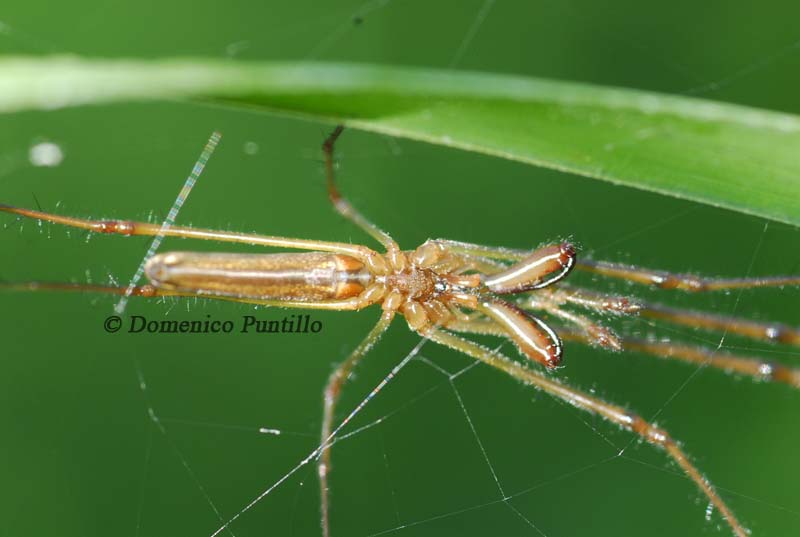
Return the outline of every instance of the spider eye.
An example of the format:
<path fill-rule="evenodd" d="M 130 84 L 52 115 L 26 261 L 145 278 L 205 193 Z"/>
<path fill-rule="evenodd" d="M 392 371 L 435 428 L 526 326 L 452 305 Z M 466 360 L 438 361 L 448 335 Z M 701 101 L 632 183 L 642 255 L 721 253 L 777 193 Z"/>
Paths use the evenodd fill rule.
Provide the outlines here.
<path fill-rule="evenodd" d="M 434 285 L 434 290 L 436 294 L 440 294 L 445 292 L 448 290 L 448 286 L 446 282 L 441 281 L 437 281 Z"/>

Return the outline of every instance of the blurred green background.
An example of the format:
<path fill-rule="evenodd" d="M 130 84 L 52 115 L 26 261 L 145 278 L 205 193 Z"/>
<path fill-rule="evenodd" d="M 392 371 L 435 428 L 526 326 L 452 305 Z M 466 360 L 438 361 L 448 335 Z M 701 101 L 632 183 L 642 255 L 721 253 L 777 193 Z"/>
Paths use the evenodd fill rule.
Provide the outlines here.
<path fill-rule="evenodd" d="M 343 359 L 376 320 L 378 311 L 310 314 L 325 327 L 318 335 L 106 335 L 102 327 L 116 300 L 90 295 L 5 293 L 0 297 L 2 461 L 0 465 L 0 533 L 11 535 L 209 535 L 316 447 L 323 386 L 334 364 Z M 349 60 L 504 72 L 682 93 L 799 114 L 800 4 L 793 2 L 581 2 L 388 1 L 270 2 L 12 2 L 0 12 L 0 54 L 74 53 L 102 57 L 229 56 L 245 59 Z M 347 430 L 389 417 L 335 446 L 332 485 L 333 535 L 727 535 L 727 530 L 699 493 L 662 454 L 626 433 L 478 365 L 449 383 L 446 376 L 423 362 L 412 362 Z M 333 213 L 326 200 L 318 148 L 330 127 L 253 113 L 177 103 L 98 107 L 0 116 L 0 199 L 3 203 L 103 218 L 163 218 L 212 129 L 222 130 L 223 140 L 179 217 L 179 222 L 215 228 L 371 244 L 363 234 Z M 350 131 L 339 145 L 341 188 L 356 206 L 410 249 L 431 236 L 523 248 L 570 236 L 586 255 L 681 271 L 732 276 L 789 273 L 800 271 L 800 234 L 796 228 L 503 160 Z M 674 434 L 755 536 L 794 536 L 800 526 L 800 462 L 796 456 L 800 394 L 790 389 L 639 355 L 619 355 L 569 344 L 559 378 L 652 417 Z M 1 279 L 128 283 L 150 239 L 96 236 L 3 216 Z M 317 474 L 309 464 L 233 524 L 234 535 L 319 535 Z M 660 293 L 595 282 L 593 287 L 628 292 L 683 306 L 800 324 L 797 288 L 702 297 Z M 340 411 L 353 408 L 419 340 L 398 321 L 345 390 Z M 132 300 L 127 313 L 155 319 L 241 319 L 252 307 L 196 300 L 161 303 Z M 627 332 L 663 335 L 716 346 L 721 336 L 631 322 Z M 797 364 L 798 351 L 727 337 L 724 346 Z M 58 168 L 33 167 L 28 149 L 42 141 L 57 142 L 66 156 Z M 470 365 L 470 359 L 428 343 L 421 354 L 451 373 Z M 167 239 L 161 249 L 249 251 L 245 248 Z M 513 499 L 504 502 L 464 414 L 466 409 L 504 492 Z M 148 404 L 163 421 L 165 436 L 148 420 Z M 260 319 L 282 319 L 286 311 L 257 310 Z M 137 366 L 148 383 L 145 393 L 138 387 Z M 260 427 L 283 430 L 280 436 L 258 433 Z"/>

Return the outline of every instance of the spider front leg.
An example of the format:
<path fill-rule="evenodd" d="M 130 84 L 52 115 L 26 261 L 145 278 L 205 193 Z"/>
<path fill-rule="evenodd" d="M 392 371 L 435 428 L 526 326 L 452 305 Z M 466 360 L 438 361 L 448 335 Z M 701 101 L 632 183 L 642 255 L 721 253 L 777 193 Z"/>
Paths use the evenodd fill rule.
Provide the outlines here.
<path fill-rule="evenodd" d="M 737 519 L 730 508 L 719 495 L 713 486 L 692 463 L 676 441 L 671 438 L 667 431 L 649 423 L 639 416 L 619 406 L 608 403 L 600 399 L 551 379 L 539 372 L 528 369 L 497 352 L 493 352 L 483 346 L 440 329 L 429 327 L 421 330 L 420 334 L 436 342 L 468 355 L 484 363 L 502 371 L 523 383 L 532 385 L 551 395 L 585 411 L 595 414 L 636 434 L 649 443 L 664 450 L 667 454 L 697 486 L 710 502 L 721 514 L 736 537 L 748 537 L 749 532 Z"/>
<path fill-rule="evenodd" d="M 253 245 L 258 246 L 317 251 L 345 254 L 360 260 L 376 274 L 386 274 L 388 270 L 384 257 L 377 252 L 364 246 L 345 243 L 302 239 L 247 233 L 230 232 L 183 226 L 173 226 L 164 230 L 160 224 L 124 220 L 96 220 L 85 218 L 78 218 L 0 204 L 0 211 L 38 220 L 86 230 L 97 233 L 112 234 L 127 236 L 155 236 L 161 234 L 166 237 L 172 237 Z"/>

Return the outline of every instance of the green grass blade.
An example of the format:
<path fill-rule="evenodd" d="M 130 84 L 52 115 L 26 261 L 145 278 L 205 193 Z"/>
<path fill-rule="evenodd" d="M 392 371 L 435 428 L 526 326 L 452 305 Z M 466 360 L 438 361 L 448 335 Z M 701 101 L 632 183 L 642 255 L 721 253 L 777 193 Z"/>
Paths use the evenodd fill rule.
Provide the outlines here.
<path fill-rule="evenodd" d="M 502 157 L 726 208 L 800 226 L 800 117 L 792 115 L 686 97 L 566 82 L 481 73 L 368 65 L 303 63 L 264 63 L 200 59 L 174 60 L 98 60 L 64 58 L 8 58 L 0 61 L 0 112 L 10 112 L 134 100 L 193 99 L 295 115 Z"/>

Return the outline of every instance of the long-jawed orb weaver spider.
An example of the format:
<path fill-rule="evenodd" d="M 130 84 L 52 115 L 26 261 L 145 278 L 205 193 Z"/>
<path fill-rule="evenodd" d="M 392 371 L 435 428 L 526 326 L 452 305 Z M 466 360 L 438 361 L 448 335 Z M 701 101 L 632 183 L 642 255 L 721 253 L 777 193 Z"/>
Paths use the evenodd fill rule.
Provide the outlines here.
<path fill-rule="evenodd" d="M 562 339 L 619 351 L 632 350 L 670 359 L 695 363 L 800 388 L 800 369 L 706 347 L 622 337 L 592 318 L 592 313 L 647 317 L 676 324 L 800 346 L 800 330 L 780 324 L 758 322 L 639 302 L 623 296 L 606 295 L 565 284 L 561 281 L 574 269 L 640 284 L 695 292 L 800 285 L 800 276 L 722 279 L 670 273 L 600 261 L 578 261 L 575 248 L 568 241 L 545 246 L 531 252 L 437 239 L 426 242 L 414 250 L 405 251 L 387 234 L 360 214 L 338 191 L 334 176 L 334 145 L 343 129 L 338 126 L 323 143 L 328 192 L 335 209 L 381 244 L 385 254 L 362 245 L 230 232 L 120 220 L 90 220 L 1 205 L 3 212 L 102 233 L 153 236 L 159 235 L 303 250 L 307 253 L 237 254 L 178 252 L 158 254 L 148 260 L 144 270 L 151 284 L 130 288 L 79 284 L 33 282 L 6 284 L 2 287 L 24 290 L 70 290 L 150 297 L 201 297 L 269 306 L 333 310 L 359 310 L 378 303 L 383 308 L 379 320 L 366 337 L 332 373 L 324 390 L 320 449 L 316 450 L 321 494 L 321 524 L 323 537 L 330 536 L 329 483 L 335 407 L 344 383 L 398 314 L 404 317 L 410 329 L 428 339 L 461 352 L 583 410 L 600 416 L 664 450 L 721 514 L 736 537 L 745 537 L 749 532 L 668 432 L 626 409 L 555 380 L 546 373 L 562 363 Z M 523 358 L 523 364 L 465 338 L 462 334 L 489 334 L 512 340 Z"/>

